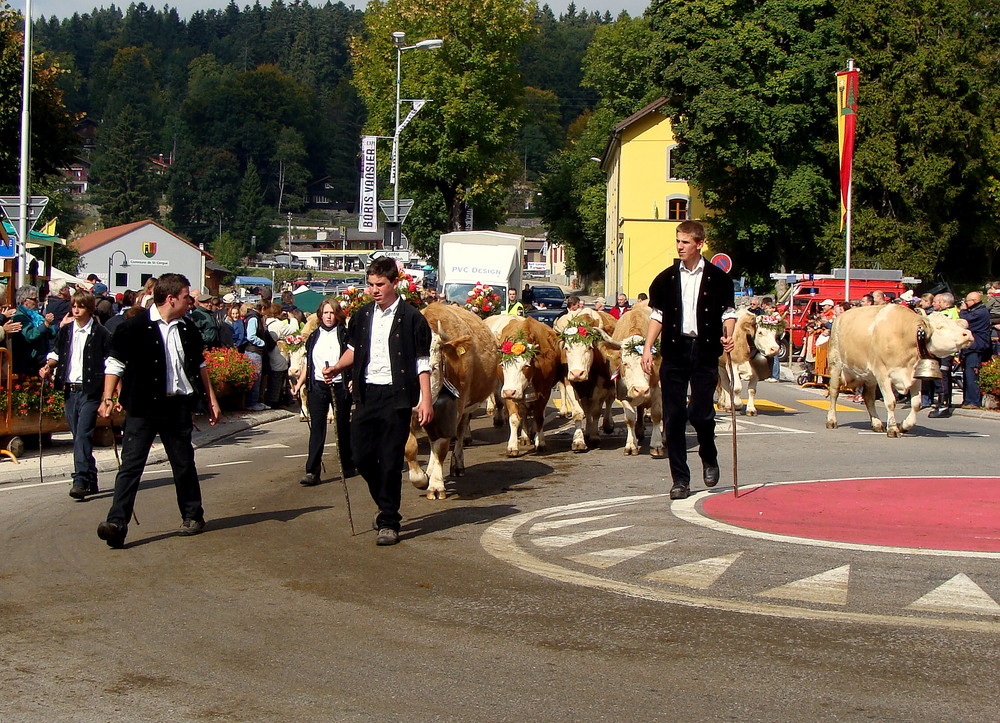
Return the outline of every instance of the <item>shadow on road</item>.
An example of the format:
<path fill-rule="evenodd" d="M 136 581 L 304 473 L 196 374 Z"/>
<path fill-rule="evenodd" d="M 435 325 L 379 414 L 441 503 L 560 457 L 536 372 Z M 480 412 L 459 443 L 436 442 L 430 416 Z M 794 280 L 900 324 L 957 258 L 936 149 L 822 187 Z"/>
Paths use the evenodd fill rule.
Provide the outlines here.
<path fill-rule="evenodd" d="M 407 520 L 402 526 L 401 533 L 406 539 L 440 532 L 465 525 L 482 525 L 490 523 L 498 519 L 520 512 L 520 508 L 507 504 L 500 504 L 486 507 L 477 507 L 455 508 L 433 512 L 425 515 Z"/>
<path fill-rule="evenodd" d="M 267 521 L 289 522 L 307 513 L 331 509 L 330 505 L 318 505 L 303 508 L 267 511 L 219 518 L 211 518 L 207 519 L 205 530 L 202 534 L 209 534 L 222 530 L 252 525 Z M 127 549 L 174 537 L 179 534 L 175 531 L 166 533 L 131 542 L 126 545 Z"/>

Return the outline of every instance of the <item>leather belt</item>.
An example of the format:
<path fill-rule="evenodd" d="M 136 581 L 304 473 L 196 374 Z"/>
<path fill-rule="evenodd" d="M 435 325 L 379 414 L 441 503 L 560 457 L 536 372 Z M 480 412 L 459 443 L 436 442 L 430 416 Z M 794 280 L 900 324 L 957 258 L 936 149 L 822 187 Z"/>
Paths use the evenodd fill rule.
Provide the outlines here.
<path fill-rule="evenodd" d="M 84 385 L 81 383 L 67 383 L 63 386 L 65 390 L 72 393 L 83 392 L 85 391 Z"/>

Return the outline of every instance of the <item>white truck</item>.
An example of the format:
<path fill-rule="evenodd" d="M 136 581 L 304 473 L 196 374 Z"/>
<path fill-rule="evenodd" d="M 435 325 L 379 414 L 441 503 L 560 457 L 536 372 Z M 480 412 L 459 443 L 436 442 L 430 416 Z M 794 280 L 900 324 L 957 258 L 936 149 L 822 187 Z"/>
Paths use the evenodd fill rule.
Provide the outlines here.
<path fill-rule="evenodd" d="M 524 253 L 524 236 L 493 231 L 466 231 L 441 234 L 439 242 L 438 285 L 443 299 L 464 304 L 471 290 L 479 283 L 489 284 L 506 304 L 506 295 L 509 288 L 520 290 L 522 281 L 522 269 Z"/>

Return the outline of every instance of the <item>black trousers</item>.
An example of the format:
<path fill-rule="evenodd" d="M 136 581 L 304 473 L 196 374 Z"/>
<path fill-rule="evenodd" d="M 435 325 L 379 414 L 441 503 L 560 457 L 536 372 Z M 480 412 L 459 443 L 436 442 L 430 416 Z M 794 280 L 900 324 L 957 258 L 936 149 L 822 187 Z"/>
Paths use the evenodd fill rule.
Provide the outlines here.
<path fill-rule="evenodd" d="M 351 443 L 351 409 L 352 397 L 345 384 L 338 383 L 331 385 L 310 380 L 309 385 L 308 408 L 310 419 L 310 431 L 306 472 L 320 475 L 327 431 L 327 416 L 331 403 L 334 405 L 338 449 L 342 469 L 354 469 L 353 454 Z"/>
<path fill-rule="evenodd" d="M 112 505 L 106 520 L 126 527 L 131 517 L 139 485 L 153 441 L 159 435 L 173 473 L 177 501 L 182 519 L 200 520 L 204 518 L 199 480 L 195 464 L 192 440 L 192 407 L 194 400 L 187 397 L 168 397 L 156 416 L 139 417 L 126 415 L 121 456 L 121 465 L 116 478 Z"/>
<path fill-rule="evenodd" d="M 401 519 L 399 512 L 405 447 L 409 432 L 412 409 L 395 409 L 394 395 L 391 386 L 369 386 L 365 388 L 364 400 L 356 405 L 352 421 L 351 436 L 355 466 L 367 483 L 372 498 L 379 510 L 376 520 L 377 528 L 387 527 L 399 531 Z"/>
<path fill-rule="evenodd" d="M 699 454 L 704 466 L 717 466 L 718 455 L 715 440 L 715 415 L 713 396 L 718 380 L 718 358 L 700 359 L 696 338 L 685 337 L 682 342 L 681 352 L 671 359 L 664 358 L 660 371 L 666 444 L 672 480 L 675 485 L 689 486 L 691 476 L 687 461 L 686 426 L 689 420 L 696 432 L 699 444 Z M 690 386 L 690 403 L 687 395 Z"/>

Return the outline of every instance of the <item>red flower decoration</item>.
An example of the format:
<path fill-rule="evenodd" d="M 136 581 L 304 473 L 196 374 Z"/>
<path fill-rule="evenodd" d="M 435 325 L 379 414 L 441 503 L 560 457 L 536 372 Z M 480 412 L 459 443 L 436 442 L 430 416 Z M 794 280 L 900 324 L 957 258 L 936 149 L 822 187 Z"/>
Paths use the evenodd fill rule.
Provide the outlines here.
<path fill-rule="evenodd" d="M 504 340 L 501 346 L 501 351 L 506 354 L 510 354 L 514 343 L 510 340 Z"/>

